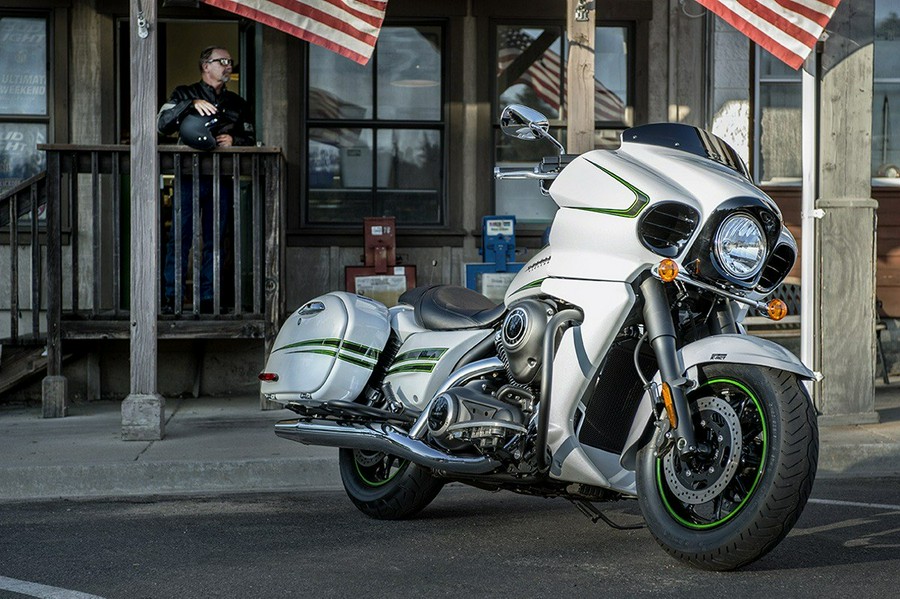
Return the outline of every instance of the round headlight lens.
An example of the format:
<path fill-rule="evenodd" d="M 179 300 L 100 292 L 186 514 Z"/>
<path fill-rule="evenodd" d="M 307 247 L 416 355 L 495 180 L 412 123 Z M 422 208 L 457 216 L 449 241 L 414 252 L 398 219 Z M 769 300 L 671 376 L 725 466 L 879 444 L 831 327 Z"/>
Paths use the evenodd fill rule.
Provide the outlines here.
<path fill-rule="evenodd" d="M 747 215 L 741 214 L 735 214 L 725 219 L 719 228 L 715 238 L 715 253 L 720 263 L 727 273 L 741 279 L 746 279 L 754 276 L 759 272 L 763 265 L 766 252 L 766 239 L 760 226 L 755 219 Z"/>

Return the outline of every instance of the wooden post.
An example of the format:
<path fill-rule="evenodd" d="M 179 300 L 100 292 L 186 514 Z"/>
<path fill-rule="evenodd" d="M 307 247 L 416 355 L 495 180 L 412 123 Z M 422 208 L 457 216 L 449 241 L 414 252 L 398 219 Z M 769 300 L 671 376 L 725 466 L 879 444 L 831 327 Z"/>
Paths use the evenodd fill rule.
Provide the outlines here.
<path fill-rule="evenodd" d="M 869 0 L 850 0 L 841 5 L 829 27 L 839 34 L 826 41 L 823 63 L 829 66 L 823 76 L 820 98 L 820 194 L 815 206 L 824 212 L 817 229 L 819 332 L 818 353 L 820 362 L 813 367 L 825 376 L 815 391 L 822 424 L 854 424 L 878 421 L 874 406 L 875 352 L 875 223 L 877 202 L 871 198 L 871 145 L 873 70 L 873 44 L 860 47 L 850 38 L 861 33 L 855 20 L 851 28 L 852 5 Z"/>
<path fill-rule="evenodd" d="M 158 440 L 164 437 L 164 398 L 157 393 L 157 328 L 159 263 L 159 227 L 158 216 L 159 186 L 159 164 L 156 141 L 157 81 L 157 2 L 153 0 L 130 0 L 131 82 L 131 289 L 130 322 L 131 344 L 130 394 L 122 403 L 122 440 Z"/>
<path fill-rule="evenodd" d="M 588 3 L 581 0 L 567 0 L 568 59 L 566 81 L 567 128 L 567 152 L 579 154 L 594 149 L 594 62 L 595 28 L 593 2 Z"/>
<path fill-rule="evenodd" d="M 42 412 L 44 418 L 67 416 L 68 399 L 67 394 L 67 380 L 62 374 L 61 330 L 62 290 L 61 192 L 60 185 L 61 170 L 60 165 L 60 152 L 50 150 L 47 154 L 47 288 L 47 350 L 48 354 L 47 375 L 42 382 Z"/>
<path fill-rule="evenodd" d="M 281 240 L 282 204 L 281 200 L 283 179 L 280 154 L 270 154 L 265 157 L 265 189 L 264 198 L 254 197 L 255 202 L 265 201 L 265 318 L 264 359 L 267 358 L 272 348 L 280 326 L 284 312 L 284 298 L 281 265 L 284 261 L 285 251 Z M 283 408 L 283 405 L 268 400 L 261 393 L 260 406 L 263 410 Z"/>

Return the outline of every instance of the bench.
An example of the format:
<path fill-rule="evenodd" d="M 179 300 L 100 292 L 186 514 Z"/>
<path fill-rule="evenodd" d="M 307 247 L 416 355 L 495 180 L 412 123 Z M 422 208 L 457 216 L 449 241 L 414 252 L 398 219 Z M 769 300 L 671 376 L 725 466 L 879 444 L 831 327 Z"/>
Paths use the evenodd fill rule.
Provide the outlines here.
<path fill-rule="evenodd" d="M 780 321 L 775 321 L 763 316 L 748 316 L 743 320 L 743 324 L 749 334 L 765 338 L 784 338 L 800 336 L 800 326 L 801 286 L 797 278 L 790 277 L 770 295 L 770 299 L 781 299 L 787 305 L 788 315 Z M 885 384 L 890 383 L 888 370 L 881 339 L 881 332 L 887 328 L 881 317 L 881 302 L 877 300 L 877 318 L 875 330 L 877 358 L 882 370 L 882 378 Z"/>

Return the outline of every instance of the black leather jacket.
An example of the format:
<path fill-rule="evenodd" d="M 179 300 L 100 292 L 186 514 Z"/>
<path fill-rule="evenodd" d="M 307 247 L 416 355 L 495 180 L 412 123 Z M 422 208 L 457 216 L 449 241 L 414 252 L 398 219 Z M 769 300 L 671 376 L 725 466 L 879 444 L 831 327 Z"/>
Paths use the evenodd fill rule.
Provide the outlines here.
<path fill-rule="evenodd" d="M 213 132 L 215 135 L 228 134 L 232 136 L 234 146 L 248 146 L 256 143 L 249 104 L 237 94 L 229 91 L 223 87 L 218 96 L 212 87 L 201 80 L 191 85 L 179 86 L 172 92 L 170 99 L 160 108 L 157 119 L 158 132 L 164 135 L 171 135 L 178 131 L 182 119 L 191 109 L 193 99 L 205 99 L 217 107 L 218 124 Z"/>

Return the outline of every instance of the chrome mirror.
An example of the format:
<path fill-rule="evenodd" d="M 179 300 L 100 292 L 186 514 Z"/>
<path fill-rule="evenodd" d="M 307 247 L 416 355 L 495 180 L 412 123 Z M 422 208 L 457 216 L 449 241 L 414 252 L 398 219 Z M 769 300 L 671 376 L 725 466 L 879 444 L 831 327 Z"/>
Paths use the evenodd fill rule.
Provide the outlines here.
<path fill-rule="evenodd" d="M 534 140 L 544 138 L 536 131 L 541 130 L 546 134 L 549 130 L 549 121 L 543 114 L 526 106 L 520 105 L 509 105 L 503 111 L 500 118 L 501 129 L 505 135 L 525 140 Z"/>
<path fill-rule="evenodd" d="M 552 142 L 561 154 L 565 151 L 563 147 L 549 132 L 549 121 L 542 113 L 523 105 L 510 105 L 504 108 L 500 118 L 501 130 L 505 135 L 524 140 L 531 140 L 546 139 Z"/>

